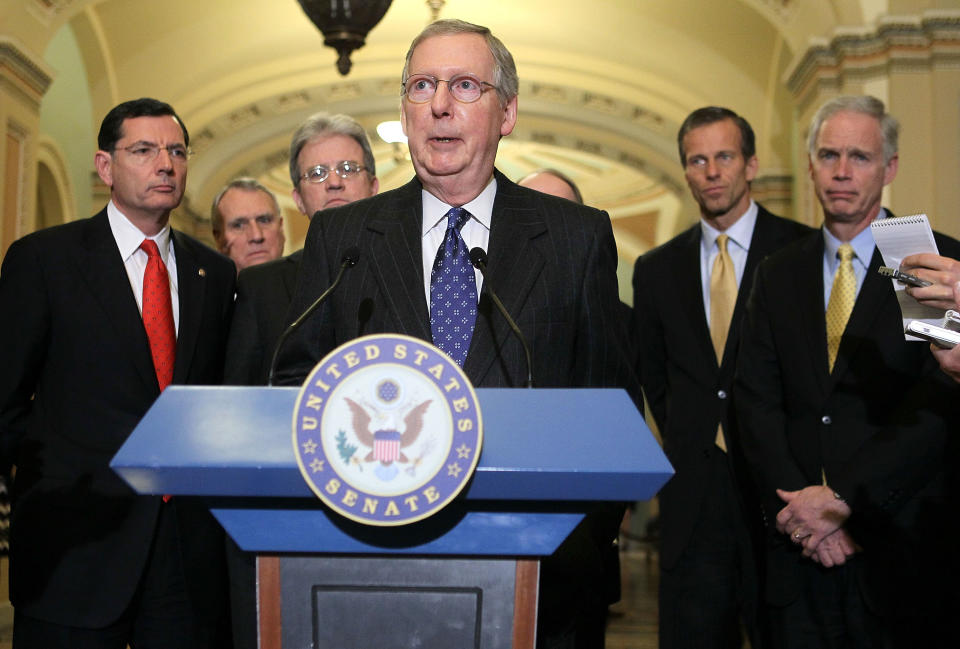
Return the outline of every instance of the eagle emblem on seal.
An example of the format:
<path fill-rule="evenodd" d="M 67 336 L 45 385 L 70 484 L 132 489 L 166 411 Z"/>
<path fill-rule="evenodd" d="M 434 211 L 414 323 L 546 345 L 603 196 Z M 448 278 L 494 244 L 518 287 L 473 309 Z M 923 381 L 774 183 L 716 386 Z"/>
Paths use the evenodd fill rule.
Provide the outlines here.
<path fill-rule="evenodd" d="M 427 400 L 411 408 L 403 418 L 403 432 L 392 426 L 371 431 L 371 424 L 373 418 L 364 407 L 349 398 L 344 398 L 352 413 L 352 427 L 358 441 L 370 450 L 364 458 L 364 462 L 378 462 L 385 467 L 395 462 L 406 464 L 410 461 L 403 450 L 416 442 L 423 427 L 423 417 L 432 400 Z M 392 418 L 382 413 L 380 417 L 388 420 Z"/>

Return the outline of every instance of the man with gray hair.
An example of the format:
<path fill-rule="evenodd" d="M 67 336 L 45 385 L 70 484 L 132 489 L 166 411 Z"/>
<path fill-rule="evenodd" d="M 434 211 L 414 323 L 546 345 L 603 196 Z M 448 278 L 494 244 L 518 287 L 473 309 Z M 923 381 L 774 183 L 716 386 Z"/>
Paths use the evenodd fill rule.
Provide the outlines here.
<path fill-rule="evenodd" d="M 301 313 L 329 284 L 349 246 L 360 248 L 360 258 L 325 305 L 292 336 L 280 359 L 281 380 L 299 384 L 319 360 L 338 345 L 364 334 L 399 333 L 434 342 L 461 366 L 475 387 L 522 387 L 527 380 L 526 353 L 481 288 L 483 279 L 470 263 L 469 252 L 474 246 L 490 251 L 486 275 L 530 342 L 534 383 L 546 387 L 625 386 L 639 403 L 639 388 L 629 363 L 625 327 L 620 315 L 616 274 L 617 255 L 610 220 L 607 213 L 515 185 L 493 167 L 500 139 L 512 133 L 517 117 L 518 80 L 513 59 L 506 47 L 487 28 L 457 20 L 442 20 L 430 25 L 414 39 L 407 53 L 400 89 L 401 118 L 416 176 L 403 187 L 314 216 L 306 239 L 302 273 L 290 313 Z M 544 647 L 601 647 L 603 642 L 606 601 L 604 558 L 617 533 L 623 508 L 612 507 L 593 510 L 560 548 L 542 563 L 537 644 Z"/>
<path fill-rule="evenodd" d="M 734 395 L 744 451 L 760 490 L 768 534 L 766 596 L 774 647 L 861 647 L 946 646 L 955 567 L 955 525 L 944 509 L 951 463 L 947 432 L 956 413 L 949 380 L 939 371 L 925 343 L 905 341 L 899 304 L 890 281 L 876 273 L 883 260 L 875 245 L 869 224 L 890 214 L 881 206 L 882 188 L 893 180 L 898 170 L 897 121 L 873 97 L 840 97 L 825 104 L 814 117 L 809 134 L 809 170 L 824 216 L 823 228 L 769 257 L 758 269 L 744 326 Z M 960 242 L 935 234 L 940 251 L 956 258 Z"/>
<path fill-rule="evenodd" d="M 371 147 L 363 127 L 348 115 L 319 112 L 308 117 L 294 133 L 290 147 L 289 164 L 294 200 L 301 212 L 309 218 L 322 211 L 376 194 L 379 186 Z M 297 282 L 303 250 L 279 259 L 243 270 L 238 277 L 236 306 L 227 344 L 224 382 L 233 385 L 261 385 L 267 382 L 274 346 L 287 325 L 286 314 Z M 227 555 L 231 586 L 231 604 L 235 649 L 257 649 L 254 555 L 243 552 L 229 539 Z"/>
<path fill-rule="evenodd" d="M 289 163 L 293 198 L 301 212 L 309 217 L 323 210 L 352 202 L 376 194 L 379 187 L 373 154 L 363 127 L 352 118 L 342 114 L 333 115 L 321 112 L 310 116 L 299 126 L 291 141 Z M 276 261 L 249 269 L 238 278 L 237 299 L 227 350 L 225 383 L 238 385 L 258 385 L 266 383 L 274 345 L 287 324 L 285 317 L 296 283 L 303 252 L 301 250 Z"/>
<path fill-rule="evenodd" d="M 282 255 L 285 239 L 279 205 L 274 195 L 264 186 L 253 178 L 242 177 L 233 180 L 224 187 L 213 200 L 211 211 L 212 229 L 219 251 L 233 259 L 238 272 L 248 267 L 276 259 Z"/>

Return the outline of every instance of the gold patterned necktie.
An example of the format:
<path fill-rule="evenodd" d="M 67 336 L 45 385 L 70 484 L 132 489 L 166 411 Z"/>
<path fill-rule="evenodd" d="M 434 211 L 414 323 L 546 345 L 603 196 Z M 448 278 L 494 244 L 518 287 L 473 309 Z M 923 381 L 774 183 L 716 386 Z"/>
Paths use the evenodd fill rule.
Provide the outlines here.
<path fill-rule="evenodd" d="M 826 312 L 826 326 L 829 370 L 832 372 L 846 325 L 852 312 L 856 297 L 856 278 L 853 267 L 852 260 L 855 254 L 852 247 L 849 243 L 840 245 L 837 253 L 840 259 L 840 263 L 836 271 Z"/>
<path fill-rule="evenodd" d="M 729 238 L 727 234 L 720 234 L 716 240 L 719 251 L 714 260 L 710 280 L 710 334 L 718 364 L 722 362 L 725 346 L 736 301 L 738 289 L 733 261 L 729 254 L 727 246 Z M 725 452 L 727 448 L 721 424 L 718 428 L 715 440 L 716 445 Z"/>
<path fill-rule="evenodd" d="M 720 234 L 716 240 L 719 251 L 715 258 L 712 269 L 710 281 L 710 326 L 711 338 L 718 362 L 722 361 L 725 345 L 729 330 L 738 290 L 733 262 L 728 252 L 727 245 L 729 238 L 727 234 Z"/>

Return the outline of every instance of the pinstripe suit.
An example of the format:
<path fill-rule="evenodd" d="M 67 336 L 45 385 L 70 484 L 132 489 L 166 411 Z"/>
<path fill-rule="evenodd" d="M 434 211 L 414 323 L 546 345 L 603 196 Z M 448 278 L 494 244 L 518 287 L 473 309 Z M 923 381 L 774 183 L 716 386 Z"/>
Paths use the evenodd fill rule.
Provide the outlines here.
<path fill-rule="evenodd" d="M 639 388 L 630 366 L 615 276 L 617 257 L 609 218 L 604 212 L 520 187 L 495 171 L 497 183 L 489 241 L 487 278 L 523 331 L 531 347 L 534 379 L 538 387 L 624 386 L 640 404 Z M 292 338 L 279 363 L 282 382 L 302 381 L 316 362 L 337 345 L 361 335 L 391 332 L 432 340 L 424 289 L 421 244 L 421 183 L 416 178 L 401 188 L 314 215 L 307 235 L 301 276 L 287 320 L 303 311 L 330 282 L 338 269 L 343 251 L 356 244 L 362 253 L 356 267 L 348 271 L 332 299 Z M 549 626 L 572 618 L 578 601 L 606 605 L 602 592 L 603 552 L 615 535 L 620 509 L 589 517 L 543 566 L 541 622 Z M 523 349 L 484 293 L 478 304 L 478 318 L 463 370 L 477 387 L 522 387 L 526 374 Z"/>
<path fill-rule="evenodd" d="M 616 255 L 609 219 L 603 212 L 520 187 L 497 173 L 498 188 L 490 231 L 488 278 L 530 342 L 537 387 L 580 386 L 629 386 L 637 397 L 636 385 L 625 351 L 625 332 L 619 308 L 615 271 Z M 361 335 L 394 331 L 431 341 L 421 259 L 421 184 L 415 179 L 399 189 L 317 214 L 310 225 L 304 249 L 303 270 L 288 316 L 301 313 L 330 282 L 338 269 L 343 251 L 354 244 L 360 248 L 360 258 L 326 306 L 292 338 L 280 361 L 282 377 L 301 381 L 324 354 L 340 344 Z M 519 387 L 526 376 L 523 350 L 484 294 L 480 299 L 478 318 L 464 370 L 477 387 Z"/>

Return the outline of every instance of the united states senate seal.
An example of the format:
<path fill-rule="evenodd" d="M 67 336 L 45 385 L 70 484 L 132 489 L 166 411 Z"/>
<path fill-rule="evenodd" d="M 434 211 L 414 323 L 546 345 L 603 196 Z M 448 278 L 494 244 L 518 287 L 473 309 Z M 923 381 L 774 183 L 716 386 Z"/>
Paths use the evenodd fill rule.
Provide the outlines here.
<path fill-rule="evenodd" d="M 404 335 L 389 334 L 359 337 L 333 350 L 314 368 L 301 389 L 293 412 L 293 445 L 300 471 L 313 492 L 329 507 L 349 519 L 369 525 L 392 526 L 417 522 L 439 511 L 459 494 L 476 468 L 482 445 L 482 417 L 474 390 L 461 368 L 436 347 L 422 340 Z"/>

